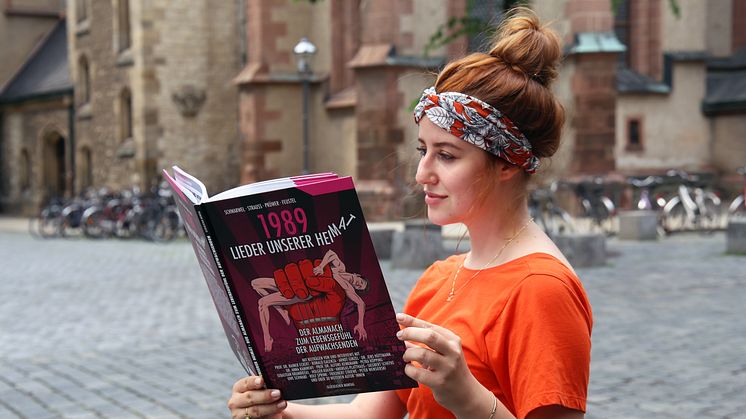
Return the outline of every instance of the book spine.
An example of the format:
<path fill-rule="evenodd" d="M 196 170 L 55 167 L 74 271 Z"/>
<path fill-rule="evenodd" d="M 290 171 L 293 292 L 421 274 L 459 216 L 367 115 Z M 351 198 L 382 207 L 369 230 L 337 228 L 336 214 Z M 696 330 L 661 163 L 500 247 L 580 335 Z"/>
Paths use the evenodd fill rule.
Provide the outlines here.
<path fill-rule="evenodd" d="M 234 297 L 234 290 L 230 281 L 227 276 L 215 244 L 213 231 L 200 205 L 196 205 L 195 208 L 211 252 L 216 264 L 218 272 L 226 292 L 238 325 L 243 336 L 245 345 L 255 369 L 260 374 L 265 375 L 262 367 L 252 343 L 245 325 L 244 319 L 241 315 L 241 311 L 237 301 Z"/>

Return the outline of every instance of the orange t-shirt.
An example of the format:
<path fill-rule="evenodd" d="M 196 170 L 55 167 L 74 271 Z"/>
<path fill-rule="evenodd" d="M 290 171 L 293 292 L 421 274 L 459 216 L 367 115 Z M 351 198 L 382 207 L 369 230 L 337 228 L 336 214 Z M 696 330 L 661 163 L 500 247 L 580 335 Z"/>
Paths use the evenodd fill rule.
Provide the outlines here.
<path fill-rule="evenodd" d="M 523 418 L 532 410 L 545 405 L 560 405 L 585 412 L 590 363 L 592 316 L 590 304 L 580 281 L 569 268 L 553 256 L 545 253 L 533 253 L 483 271 L 459 289 L 477 271 L 462 267 L 453 301 L 446 302 L 454 273 L 466 255 L 457 255 L 435 263 L 426 270 L 415 286 L 404 308 L 405 313 L 449 329 L 461 337 L 465 358 L 471 372 L 480 383 L 487 388 L 518 418 Z M 452 414 L 435 401 L 429 388 L 422 385 L 418 388 L 397 391 L 412 419 L 435 418 L 454 418 Z"/>

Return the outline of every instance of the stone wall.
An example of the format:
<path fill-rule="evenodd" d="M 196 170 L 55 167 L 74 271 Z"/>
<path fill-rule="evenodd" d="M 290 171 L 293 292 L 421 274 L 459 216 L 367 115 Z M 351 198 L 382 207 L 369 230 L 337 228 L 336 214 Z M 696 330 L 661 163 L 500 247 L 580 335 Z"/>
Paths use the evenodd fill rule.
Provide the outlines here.
<path fill-rule="evenodd" d="M 89 16 L 84 22 L 78 22 L 75 15 L 75 2 L 68 3 L 68 48 L 71 78 L 75 82 L 76 98 L 75 106 L 76 112 L 75 129 L 76 147 L 88 147 L 92 152 L 92 172 L 94 185 L 116 189 L 130 186 L 145 181 L 143 174 L 138 172 L 132 153 L 127 148 L 133 148 L 132 144 L 126 144 L 121 136 L 121 110 L 120 98 L 124 89 L 130 89 L 133 106 L 133 135 L 137 136 L 139 132 L 138 128 L 142 121 L 141 114 L 135 109 L 143 100 L 141 93 L 133 88 L 132 82 L 135 77 L 135 56 L 131 54 L 119 54 L 113 38 L 114 13 L 112 6 L 114 2 L 102 1 L 90 2 Z M 81 97 L 82 85 L 80 60 L 82 56 L 88 60 L 90 80 L 90 101 L 86 105 Z M 132 49 L 136 48 L 140 43 L 133 39 Z M 136 21 L 134 12 L 131 21 Z"/>
<path fill-rule="evenodd" d="M 735 174 L 735 170 L 740 167 L 746 166 L 746 118 L 742 115 L 719 115 L 711 118 L 711 123 L 713 142 L 713 165 L 727 178 L 735 178 L 734 182 L 737 186 L 742 184 L 743 178 Z"/>
<path fill-rule="evenodd" d="M 208 7 L 208 3 L 200 1 L 169 2 L 165 1 L 130 1 L 131 47 L 119 52 L 118 25 L 115 12 L 118 2 L 92 2 L 88 20 L 80 23 L 70 18 L 70 54 L 71 70 L 77 91 L 81 91 L 79 60 L 83 55 L 88 59 L 90 68 L 90 104 L 82 104 L 79 94 L 76 105 L 76 132 L 78 146 L 92 149 L 93 181 L 95 185 L 118 189 L 135 185 L 147 189 L 160 175 L 161 169 L 177 164 L 201 178 L 213 193 L 237 185 L 239 180 L 240 144 L 237 127 L 237 93 L 231 81 L 238 71 L 240 57 L 237 2 L 226 2 L 222 7 Z M 123 106 L 122 93 L 129 89 L 132 103 L 132 135 L 128 139 L 123 136 Z M 73 17 L 76 9 L 70 4 L 67 8 Z"/>
<path fill-rule="evenodd" d="M 68 126 L 69 112 L 65 100 L 52 100 L 8 107 L 3 110 L 0 135 L 3 139 L 0 153 L 3 157 L 1 172 L 12 174 L 2 179 L 2 192 L 0 205 L 5 212 L 29 215 L 34 213 L 37 207 L 53 195 L 58 195 L 65 191 L 69 194 L 72 190 L 72 171 L 69 165 L 72 161 L 72 152 Z M 58 167 L 51 157 L 52 140 L 59 137 L 64 143 L 65 153 L 63 167 Z M 60 182 L 65 186 L 62 191 L 56 190 Z M 28 163 L 23 158 L 24 151 L 28 156 Z"/>
<path fill-rule="evenodd" d="M 710 0 L 708 3 L 706 19 L 707 31 L 706 33 L 707 39 L 706 49 L 715 56 L 725 56 L 730 55 L 733 51 L 733 40 L 731 34 L 738 30 L 734 25 L 734 19 L 728 19 L 723 17 L 731 16 L 734 9 L 734 0 Z M 739 2 L 745 4 L 742 0 Z M 745 22 L 740 25 L 744 26 Z M 740 1 L 736 0 L 735 3 Z"/>
<path fill-rule="evenodd" d="M 623 94 L 618 97 L 617 125 L 615 154 L 618 167 L 621 171 L 627 172 L 664 171 L 671 168 L 698 170 L 708 168 L 711 163 L 712 153 L 710 147 L 711 137 L 708 128 L 709 123 L 700 110 L 700 104 L 705 92 L 705 67 L 703 62 L 677 62 L 674 67 L 672 92 L 668 94 L 659 95 Z M 638 150 L 626 150 L 626 127 L 628 118 L 639 118 L 642 122 L 642 148 Z"/>
<path fill-rule="evenodd" d="M 198 1 L 175 2 L 161 0 L 144 3 L 142 39 L 143 72 L 142 91 L 146 99 L 142 111 L 145 119 L 143 137 L 147 139 L 144 152 L 148 161 L 160 170 L 176 164 L 203 180 L 212 194 L 237 185 L 239 181 L 239 163 L 241 146 L 238 134 L 238 100 L 236 87 L 230 82 L 240 69 L 240 54 L 238 38 L 238 9 L 235 1 L 221 3 L 221 7 L 210 7 L 210 2 Z"/>
<path fill-rule="evenodd" d="M 664 52 L 680 51 L 705 51 L 708 43 L 708 35 L 709 27 L 707 26 L 708 20 L 707 16 L 710 12 L 710 1 L 705 2 L 697 0 L 678 0 L 681 15 L 678 18 L 670 11 L 668 2 L 662 6 L 666 9 L 663 15 L 663 33 L 665 34 L 662 44 L 662 48 Z M 724 20 L 727 15 L 719 17 Z"/>

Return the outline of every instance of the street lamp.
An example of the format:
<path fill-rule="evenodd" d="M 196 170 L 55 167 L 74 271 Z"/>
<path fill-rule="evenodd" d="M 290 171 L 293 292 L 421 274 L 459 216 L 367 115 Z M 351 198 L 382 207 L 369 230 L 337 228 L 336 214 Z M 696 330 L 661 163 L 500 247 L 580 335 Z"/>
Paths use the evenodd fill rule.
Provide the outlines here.
<path fill-rule="evenodd" d="M 303 104 L 302 116 L 303 126 L 303 174 L 309 174 L 309 147 L 308 143 L 309 137 L 308 129 L 309 99 L 309 90 L 310 80 L 313 73 L 312 66 L 312 59 L 316 52 L 316 46 L 305 37 L 303 37 L 294 48 L 293 51 L 296 61 L 299 75 L 302 82 L 303 94 L 302 98 Z"/>

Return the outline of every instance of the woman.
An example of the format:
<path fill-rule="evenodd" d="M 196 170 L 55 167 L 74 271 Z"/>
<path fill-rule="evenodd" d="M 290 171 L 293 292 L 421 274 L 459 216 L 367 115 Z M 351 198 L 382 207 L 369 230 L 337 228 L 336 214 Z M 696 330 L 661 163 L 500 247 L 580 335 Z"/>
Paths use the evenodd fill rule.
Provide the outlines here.
<path fill-rule="evenodd" d="M 237 381 L 228 404 L 234 418 L 401 418 L 408 412 L 411 418 L 583 418 L 586 400 L 590 360 L 591 308 L 581 284 L 567 260 L 529 216 L 526 202 L 527 184 L 541 158 L 553 155 L 558 147 L 565 112 L 548 87 L 557 74 L 561 51 L 557 34 L 543 27 L 532 10 L 518 9 L 502 25 L 490 54 L 475 53 L 449 64 L 439 75 L 434 88 L 427 89 L 414 112 L 419 127 L 420 160 L 415 180 L 423 186 L 429 221 L 439 225 L 461 222 L 468 228 L 472 251 L 434 263 L 419 280 L 397 320 L 402 327 L 397 336 L 407 343 L 405 373 L 420 383 L 417 389 L 360 394 L 350 404 L 309 406 L 285 403 L 277 390 L 261 390 L 261 378 L 250 377 Z"/>

